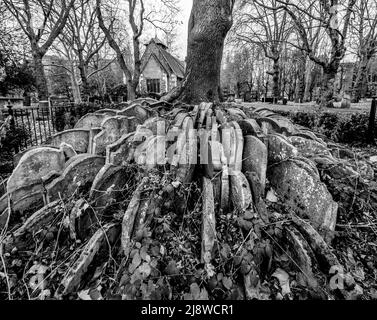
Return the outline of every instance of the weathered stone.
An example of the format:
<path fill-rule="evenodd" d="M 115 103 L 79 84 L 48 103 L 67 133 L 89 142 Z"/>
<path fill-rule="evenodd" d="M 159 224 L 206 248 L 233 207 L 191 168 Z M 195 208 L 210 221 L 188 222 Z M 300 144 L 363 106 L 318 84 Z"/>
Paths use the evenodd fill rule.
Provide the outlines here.
<path fill-rule="evenodd" d="M 134 154 L 134 132 L 129 134 L 124 135 L 118 140 L 112 144 L 108 145 L 106 148 L 106 164 L 112 164 L 116 166 L 122 166 L 127 164 L 131 162 L 133 158 Z"/>
<path fill-rule="evenodd" d="M 279 124 L 275 119 L 265 117 L 263 118 L 257 118 L 256 120 L 259 125 L 262 129 L 262 131 L 265 135 L 277 133 L 282 134 L 286 132 L 283 127 L 282 129 Z"/>
<path fill-rule="evenodd" d="M 244 142 L 245 140 L 244 146 L 242 168 L 242 172 L 256 172 L 258 176 L 262 188 L 262 192 L 264 193 L 266 181 L 266 175 L 268 155 L 267 148 L 264 143 L 254 136 L 249 135 L 244 137 Z"/>
<path fill-rule="evenodd" d="M 102 212 L 106 207 L 110 207 L 114 203 L 121 197 L 124 192 L 125 187 L 129 181 L 129 170 L 125 167 L 115 166 L 111 164 L 107 164 L 99 171 L 95 179 L 94 179 L 90 193 L 90 199 L 94 202 L 93 206 L 98 212 Z"/>
<path fill-rule="evenodd" d="M 292 145 L 286 140 L 284 136 L 276 134 L 272 134 L 267 136 L 268 146 L 268 165 L 285 160 L 289 158 L 295 157 L 299 154 L 297 148 Z"/>
<path fill-rule="evenodd" d="M 227 164 L 223 164 L 223 168 L 221 176 L 221 191 L 220 208 L 224 211 L 222 212 L 227 212 L 229 208 L 230 200 L 230 190 L 229 171 L 228 166 Z"/>
<path fill-rule="evenodd" d="M 254 204 L 256 209 L 259 216 L 265 223 L 269 223 L 269 216 L 266 205 L 263 199 L 265 195 L 265 189 L 262 189 L 262 185 L 256 172 L 248 172 L 244 174 L 248 181 L 251 191 Z"/>
<path fill-rule="evenodd" d="M 94 113 L 99 114 L 104 114 L 111 117 L 116 116 L 118 111 L 119 111 L 121 110 L 109 109 L 100 109 L 102 110 L 98 110 Z"/>
<path fill-rule="evenodd" d="M 314 255 L 310 247 L 303 237 L 296 229 L 291 226 L 287 226 L 284 230 L 285 239 L 287 240 L 288 244 L 288 251 L 294 260 L 295 264 L 300 268 L 296 271 L 300 272 L 300 277 L 304 285 L 309 288 L 315 292 L 320 293 L 320 290 L 318 282 L 313 273 L 314 267 L 313 261 Z"/>
<path fill-rule="evenodd" d="M 312 132 L 308 130 L 304 130 L 302 129 L 298 131 L 293 135 L 300 137 L 302 137 L 306 139 L 310 139 L 316 141 L 321 144 L 327 147 L 327 144 L 322 139 L 318 137 Z"/>
<path fill-rule="evenodd" d="M 216 113 L 216 119 L 219 124 L 224 125 L 222 124 L 226 123 L 226 119 L 223 112 L 220 110 L 216 110 L 215 115 Z"/>
<path fill-rule="evenodd" d="M 231 188 L 230 190 L 231 198 L 234 208 L 238 210 L 239 212 L 243 212 L 247 209 L 249 209 L 253 202 L 250 187 L 248 181 L 243 173 L 239 171 L 240 172 L 234 172 L 230 177 L 230 182 Z"/>
<path fill-rule="evenodd" d="M 51 145 L 58 147 L 63 143 L 65 143 L 73 147 L 76 152 L 85 153 L 89 152 L 89 142 L 90 130 L 86 129 L 71 129 L 73 130 L 68 130 L 55 134 L 51 139 Z"/>
<path fill-rule="evenodd" d="M 57 218 L 57 214 L 61 213 L 62 207 L 63 205 L 60 199 L 55 201 L 43 207 L 32 215 L 23 223 L 21 227 L 16 230 L 12 235 L 11 239 L 7 240 L 16 244 L 24 235 L 28 234 L 32 234 L 41 230 L 51 222 Z"/>
<path fill-rule="evenodd" d="M 209 263 L 212 258 L 212 251 L 214 247 L 216 240 L 216 223 L 214 203 L 214 194 L 213 185 L 210 179 L 203 177 L 203 202 L 202 225 L 202 232 L 201 255 L 201 263 Z"/>
<path fill-rule="evenodd" d="M 321 155 L 332 156 L 331 152 L 328 150 L 326 146 L 314 140 L 312 140 L 297 136 L 291 136 L 286 139 L 292 144 L 292 145 L 296 147 L 301 155 L 306 157 L 317 156 Z"/>
<path fill-rule="evenodd" d="M 135 163 L 139 165 L 140 166 L 144 166 L 146 165 L 147 149 L 147 148 L 149 144 L 155 137 L 153 136 L 149 136 L 145 141 L 140 144 L 135 148 L 134 157 Z"/>
<path fill-rule="evenodd" d="M 152 134 L 156 136 L 160 136 L 165 135 L 168 127 L 168 123 L 166 119 L 159 117 L 154 117 L 149 119 L 143 123 L 143 127 L 144 127 L 152 132 Z"/>
<path fill-rule="evenodd" d="M 22 151 L 18 153 L 13 156 L 13 163 L 14 167 L 18 167 L 17 166 L 21 158 L 28 152 L 36 149 L 41 148 L 41 146 L 34 146 L 27 148 L 28 149 Z M 44 147 L 52 148 L 57 150 L 60 148 L 49 144 L 45 144 L 47 145 L 43 145 L 43 147 Z"/>
<path fill-rule="evenodd" d="M 99 134 L 94 137 L 93 142 L 93 148 L 92 153 L 100 155 L 105 154 L 106 146 L 111 144 L 118 140 L 122 135 L 128 133 L 128 118 L 126 117 L 116 116 L 118 117 L 111 117 L 105 120 L 102 124 L 102 130 Z"/>
<path fill-rule="evenodd" d="M 306 170 L 312 175 L 319 178 L 320 176 L 320 175 L 315 163 L 311 160 L 307 158 L 300 156 L 298 156 L 294 158 L 291 158 L 291 161 L 297 163 L 295 164 L 299 166 Z"/>
<path fill-rule="evenodd" d="M 236 152 L 236 136 L 234 127 L 229 124 L 230 123 L 226 123 L 222 126 L 221 133 L 221 140 L 223 147 L 225 157 L 228 165 L 231 163 L 231 158 L 234 158 L 234 156 Z"/>
<path fill-rule="evenodd" d="M 144 123 L 147 119 L 153 116 L 157 116 L 157 114 L 148 108 L 142 106 L 138 104 L 134 104 L 120 111 L 118 111 L 117 115 L 122 116 L 130 117 L 134 117 L 139 120 L 140 123 Z"/>
<path fill-rule="evenodd" d="M 141 193 L 145 187 L 148 183 L 148 178 L 145 176 L 133 194 L 133 196 L 128 206 L 123 218 L 122 224 L 121 243 L 123 251 L 127 258 L 131 250 L 130 246 L 132 234 L 133 232 L 136 218 L 140 205 Z"/>
<path fill-rule="evenodd" d="M 211 103 L 204 103 L 204 102 L 199 105 L 199 116 L 198 125 L 198 129 L 201 129 L 203 127 L 204 121 L 206 117 L 206 115 L 209 109 L 212 108 L 213 104 Z"/>
<path fill-rule="evenodd" d="M 273 117 L 269 117 L 269 119 L 272 119 L 277 122 L 280 127 L 283 131 L 283 132 L 287 132 L 289 135 L 293 135 L 294 134 L 298 131 L 292 121 L 287 118 L 280 116 L 281 117 L 275 116 Z"/>
<path fill-rule="evenodd" d="M 271 111 L 269 108 L 265 107 L 259 107 L 255 109 L 254 108 L 253 112 L 258 113 L 258 114 L 263 111 L 268 111 L 272 112 Z"/>
<path fill-rule="evenodd" d="M 182 183 L 189 183 L 192 181 L 192 177 L 194 172 L 195 166 L 198 162 L 197 141 L 197 130 L 189 130 L 188 133 L 186 143 L 184 147 L 181 152 L 179 160 L 179 165 L 177 173 L 177 181 L 180 181 Z"/>
<path fill-rule="evenodd" d="M 309 244 L 313 251 L 319 264 L 320 269 L 326 274 L 330 275 L 330 269 L 335 266 L 339 266 L 340 264 L 339 260 L 326 243 L 324 239 L 313 227 L 310 223 L 302 219 L 294 214 L 291 215 L 293 221 L 300 232 L 304 237 Z"/>
<path fill-rule="evenodd" d="M 232 117 L 238 120 L 246 119 L 247 117 L 245 113 L 240 109 L 232 108 L 225 108 L 226 112 Z"/>
<path fill-rule="evenodd" d="M 238 122 L 244 136 L 251 135 L 258 137 L 262 135 L 263 135 L 262 129 L 261 128 L 255 119 L 245 119 L 247 120 L 242 120 Z"/>
<path fill-rule="evenodd" d="M 91 185 L 100 169 L 105 165 L 105 158 L 100 156 L 90 155 L 82 155 L 75 158 L 71 158 L 72 162 L 67 166 L 61 176 L 46 186 L 48 202 L 54 201 L 55 200 L 60 198 L 58 197 L 66 198 L 70 197 L 79 189 L 85 188 L 89 182 Z"/>
<path fill-rule="evenodd" d="M 17 188 L 16 190 L 9 194 L 7 193 L 3 195 L 0 199 L 0 212 L 3 212 L 8 206 L 8 194 L 11 201 L 11 207 L 13 212 L 18 212 L 22 213 L 33 208 L 37 207 L 41 205 L 43 206 L 43 188 L 42 181 L 36 183 L 27 185 L 27 186 Z"/>
<path fill-rule="evenodd" d="M 262 117 L 269 117 L 277 115 L 273 112 L 269 110 L 261 110 L 257 112 L 259 113 L 258 114 Z"/>
<path fill-rule="evenodd" d="M 109 116 L 105 114 L 93 113 L 89 113 L 81 118 L 76 124 L 74 128 L 75 129 L 88 129 L 101 127 L 102 124 L 105 119 L 109 117 Z"/>
<path fill-rule="evenodd" d="M 120 232 L 120 228 L 118 224 L 113 223 L 104 226 L 97 231 L 85 246 L 79 258 L 74 264 L 68 271 L 64 277 L 61 284 L 62 288 L 58 291 L 63 295 L 69 294 L 78 288 L 81 282 L 82 277 L 84 276 L 88 268 L 93 261 L 100 250 L 104 249 L 105 247 L 107 251 L 112 249 L 107 246 L 114 244 Z"/>
<path fill-rule="evenodd" d="M 19 163 L 8 180 L 7 186 L 7 190 L 9 194 L 18 188 L 41 182 L 41 178 L 52 171 L 60 172 L 63 170 L 65 163 L 64 151 L 46 147 L 41 147 L 36 149 L 35 149 L 28 152 L 21 158 Z"/>
<path fill-rule="evenodd" d="M 241 128 L 240 127 L 237 122 L 233 121 L 232 120 L 231 124 L 234 128 L 236 145 L 236 152 L 234 156 L 234 162 L 230 162 L 230 170 L 231 170 L 230 174 L 232 174 L 232 170 L 237 171 L 241 171 L 242 169 L 242 161 L 244 144 L 244 140 Z"/>
<path fill-rule="evenodd" d="M 70 229 L 70 233 L 71 239 L 76 240 L 76 239 L 85 240 L 89 235 L 91 230 L 91 226 L 95 225 L 98 221 L 98 217 L 96 217 L 96 214 L 100 214 L 103 212 L 96 212 L 95 214 L 93 207 L 90 206 L 85 199 L 80 199 L 76 201 L 76 202 L 70 213 L 69 217 Z"/>
<path fill-rule="evenodd" d="M 166 152 L 166 146 L 167 148 L 166 140 L 165 136 L 155 136 L 157 137 L 152 137 L 146 146 L 145 157 L 145 163 L 148 170 L 150 170 L 156 167 L 156 166 L 165 165 L 167 161 Z"/>
<path fill-rule="evenodd" d="M 206 130 L 211 131 L 212 127 L 212 120 L 213 110 L 211 109 L 209 109 L 206 114 Z"/>
<path fill-rule="evenodd" d="M 269 180 L 277 192 L 284 200 L 285 204 L 302 217 L 310 219 L 314 226 L 324 234 L 328 231 L 334 231 L 336 222 L 338 205 L 333 200 L 325 185 L 320 180 L 318 176 L 314 175 L 312 171 L 308 170 L 304 162 L 299 166 L 297 161 L 287 160 L 270 167 L 268 171 Z"/>

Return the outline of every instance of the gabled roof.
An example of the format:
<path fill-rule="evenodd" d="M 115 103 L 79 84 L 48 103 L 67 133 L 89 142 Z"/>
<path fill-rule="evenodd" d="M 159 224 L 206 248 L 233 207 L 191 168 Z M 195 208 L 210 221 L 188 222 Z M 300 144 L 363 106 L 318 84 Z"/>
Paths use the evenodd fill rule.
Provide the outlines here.
<path fill-rule="evenodd" d="M 184 78 L 185 69 L 180 60 L 172 55 L 168 52 L 165 50 L 160 50 L 163 56 L 169 65 L 175 75 L 180 78 Z"/>
<path fill-rule="evenodd" d="M 168 68 L 172 71 L 167 73 L 173 73 L 179 78 L 184 78 L 185 68 L 184 64 L 180 60 L 169 53 L 166 49 L 168 48 L 164 45 L 162 41 L 156 37 L 151 39 L 151 40 L 148 44 L 147 49 L 144 54 L 149 56 L 142 56 L 142 71 L 144 69 L 153 54 L 154 57 L 163 68 L 166 72 Z M 148 50 L 148 46 L 154 45 L 157 50 L 156 55 L 153 50 Z"/>

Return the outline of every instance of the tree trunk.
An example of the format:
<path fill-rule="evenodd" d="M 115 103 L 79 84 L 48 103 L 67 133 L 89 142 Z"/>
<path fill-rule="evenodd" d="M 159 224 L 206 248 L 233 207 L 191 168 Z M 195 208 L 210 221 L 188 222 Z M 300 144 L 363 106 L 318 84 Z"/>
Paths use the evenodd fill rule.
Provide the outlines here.
<path fill-rule="evenodd" d="M 187 103 L 195 103 L 203 101 L 212 102 L 216 102 L 220 100 L 220 75 L 221 63 L 223 54 L 224 40 L 232 24 L 232 5 L 233 1 L 225 0 L 194 0 L 189 23 L 189 28 L 187 58 L 186 79 L 185 84 L 180 95 L 180 99 Z"/>
<path fill-rule="evenodd" d="M 266 72 L 272 76 L 273 84 L 272 90 L 273 94 L 273 103 L 277 104 L 280 96 L 279 80 L 280 74 L 280 62 L 279 64 L 280 57 L 279 57 L 271 59 L 273 60 L 273 71 L 271 72 L 272 71 Z"/>
<path fill-rule="evenodd" d="M 304 99 L 304 94 L 306 90 L 305 83 L 306 65 L 305 60 L 305 56 L 302 56 L 302 57 L 299 62 L 299 66 L 298 75 L 296 80 L 295 93 L 295 102 L 298 103 L 303 103 Z"/>
<path fill-rule="evenodd" d="M 306 102 L 310 102 L 311 100 L 311 90 L 312 75 L 313 65 L 314 63 L 309 59 L 307 59 L 305 69 L 305 76 L 304 74 L 305 80 L 305 88 L 303 97 L 303 101 Z"/>
<path fill-rule="evenodd" d="M 135 86 L 133 81 L 131 80 L 127 80 L 127 97 L 128 101 L 132 100 L 131 101 L 136 99 L 136 89 L 137 85 Z"/>
<path fill-rule="evenodd" d="M 48 90 L 47 80 L 45 74 L 45 72 L 42 60 L 44 55 L 34 50 L 33 51 L 34 73 L 35 77 L 37 92 L 38 90 L 38 95 L 39 101 L 44 101 L 48 100 L 49 95 Z"/>
<path fill-rule="evenodd" d="M 360 62 L 358 67 L 357 74 L 353 90 L 354 92 L 354 102 L 359 102 L 363 95 L 363 89 L 366 77 L 367 77 L 367 68 L 369 59 L 365 56 Z"/>
<path fill-rule="evenodd" d="M 333 107 L 332 102 L 332 101 L 334 97 L 334 92 L 335 80 L 338 67 L 337 65 L 331 64 L 331 65 L 324 67 L 323 70 L 322 84 L 320 94 L 320 105 L 322 108 L 327 107 Z"/>
<path fill-rule="evenodd" d="M 90 93 L 88 77 L 87 72 L 87 66 L 84 60 L 82 50 L 79 50 L 78 54 L 78 58 L 79 62 L 78 67 L 82 84 L 82 96 L 83 96 L 85 100 L 87 96 L 89 96 Z"/>
<path fill-rule="evenodd" d="M 77 104 L 82 102 L 80 89 L 77 81 L 76 74 L 76 70 L 75 66 L 73 62 L 71 62 L 70 65 L 71 72 L 70 73 L 70 77 L 72 89 L 73 97 L 75 103 L 77 103 Z"/>

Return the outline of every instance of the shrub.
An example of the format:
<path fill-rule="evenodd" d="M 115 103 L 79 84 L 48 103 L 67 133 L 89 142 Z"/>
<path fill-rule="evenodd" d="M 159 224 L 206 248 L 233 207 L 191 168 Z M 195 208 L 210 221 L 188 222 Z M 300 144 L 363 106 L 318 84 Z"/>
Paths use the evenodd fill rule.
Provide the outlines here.
<path fill-rule="evenodd" d="M 363 143 L 367 142 L 368 132 L 369 114 L 365 112 L 363 113 L 344 113 L 322 112 L 319 113 L 315 112 L 275 111 L 278 113 L 291 119 L 294 123 L 308 128 L 316 132 L 324 135 L 328 138 L 336 142 L 343 143 L 352 143 L 359 142 Z M 377 131 L 375 134 L 375 139 L 377 136 Z"/>

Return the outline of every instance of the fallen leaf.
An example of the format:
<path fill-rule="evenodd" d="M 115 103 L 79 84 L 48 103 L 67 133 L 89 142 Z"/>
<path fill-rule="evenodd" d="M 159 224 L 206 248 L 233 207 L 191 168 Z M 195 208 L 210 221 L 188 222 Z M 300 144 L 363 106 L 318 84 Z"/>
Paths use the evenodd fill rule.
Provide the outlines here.
<path fill-rule="evenodd" d="M 274 203 L 278 202 L 278 198 L 274 190 L 272 189 L 271 189 L 267 192 L 266 199 L 268 201 Z"/>
<path fill-rule="evenodd" d="M 286 294 L 288 294 L 291 292 L 289 284 L 289 276 L 287 272 L 286 272 L 282 269 L 279 268 L 273 273 L 272 277 L 278 278 L 280 286 L 281 287 L 283 296 Z"/>

